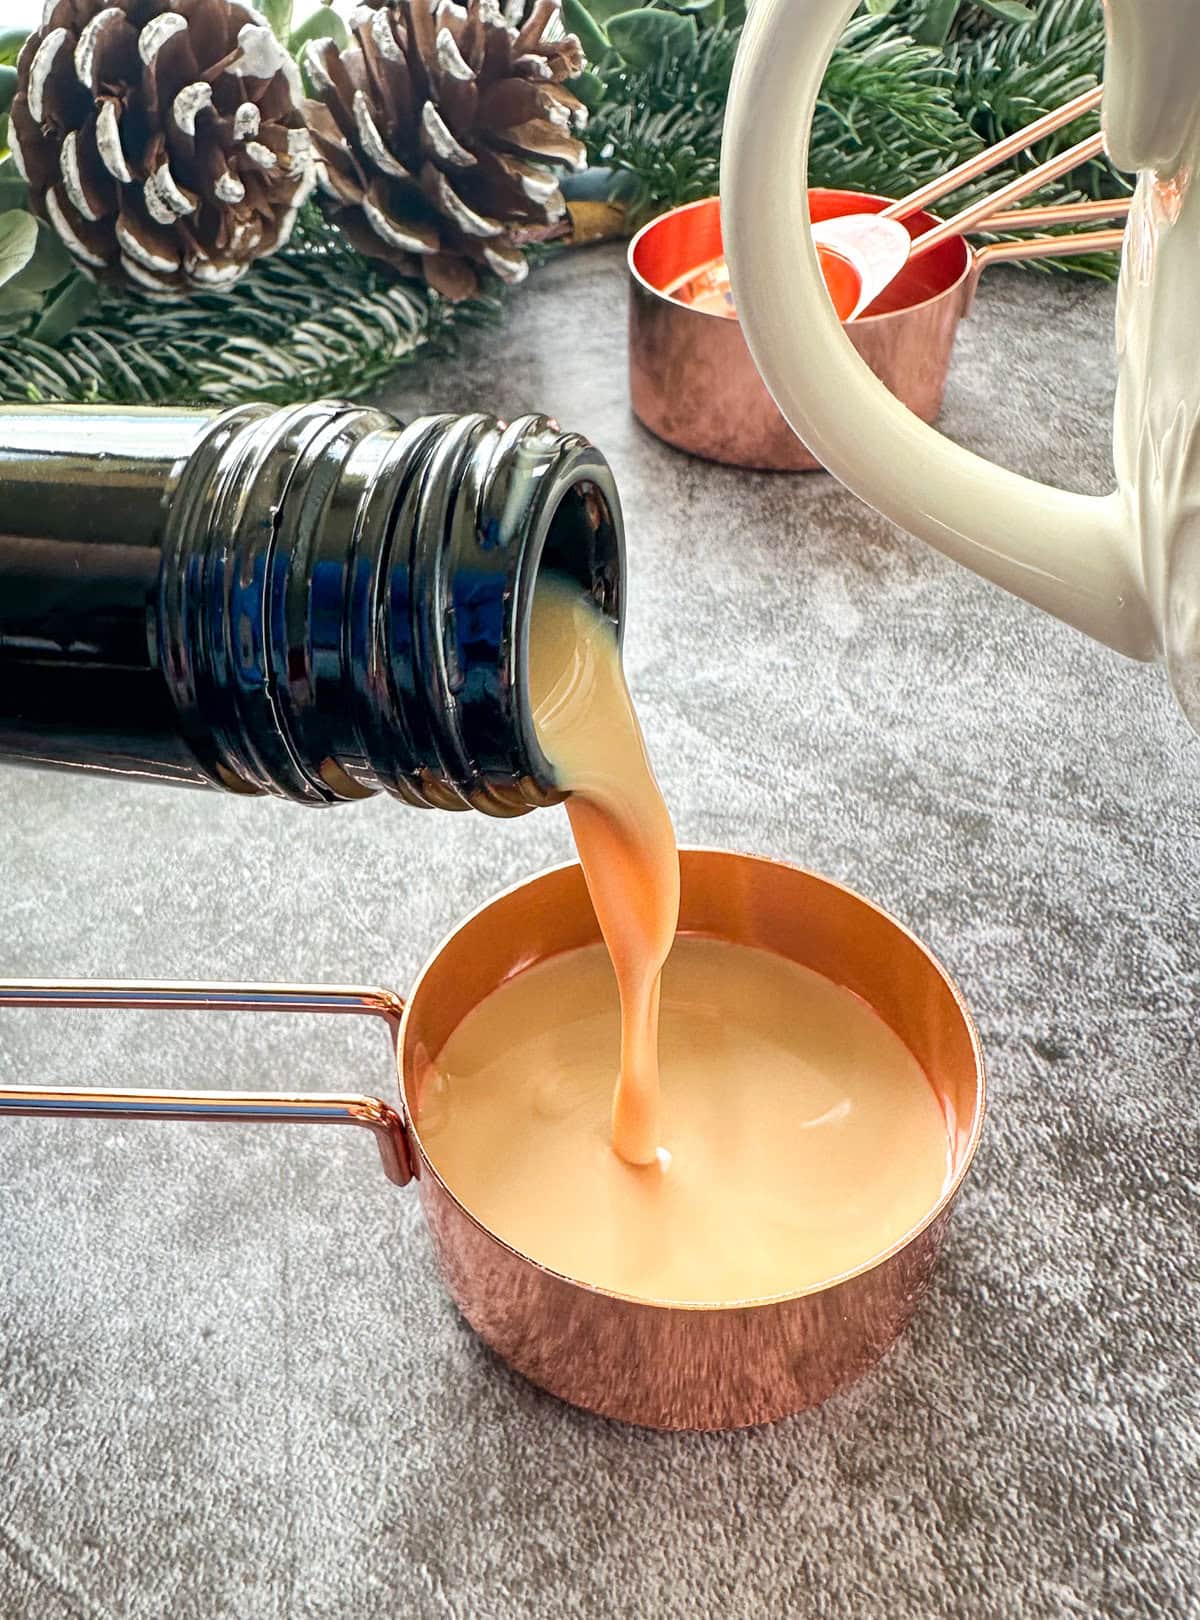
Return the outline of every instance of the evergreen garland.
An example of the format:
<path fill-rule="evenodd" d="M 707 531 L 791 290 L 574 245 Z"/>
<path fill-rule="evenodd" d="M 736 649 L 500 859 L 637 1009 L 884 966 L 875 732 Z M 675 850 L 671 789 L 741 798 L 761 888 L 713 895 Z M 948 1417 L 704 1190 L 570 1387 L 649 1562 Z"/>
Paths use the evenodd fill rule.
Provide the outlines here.
<path fill-rule="evenodd" d="M 41 402 L 140 404 L 181 403 L 227 404 L 250 398 L 281 404 L 322 394 L 347 398 L 362 394 L 417 356 L 445 352 L 457 328 L 494 317 L 500 307 L 494 298 L 450 305 L 414 283 L 395 279 L 353 252 L 310 204 L 286 252 L 265 260 L 230 290 L 203 293 L 167 307 L 105 289 L 97 290 L 87 317 L 54 346 L 27 332 L 0 343 L 0 399 Z"/>
<path fill-rule="evenodd" d="M 307 210 L 288 248 L 262 262 L 234 287 L 166 307 L 76 281 L 52 289 L 52 303 L 8 287 L 8 313 L 0 306 L 0 400 L 133 403 L 228 402 L 251 397 L 282 403 L 321 393 L 350 397 L 370 390 L 399 365 L 444 351 L 458 328 L 491 318 L 500 310 L 498 293 L 456 305 L 361 258 L 312 208 Z M 872 0 L 849 27 L 831 62 L 814 124 L 811 183 L 899 195 L 1098 82 L 1103 56 L 1103 27 L 1097 0 L 1044 0 L 1030 19 L 1021 0 L 988 0 L 987 5 L 929 0 Z M 630 61 L 613 50 L 586 75 L 586 96 L 594 112 L 587 136 L 592 163 L 610 172 L 609 195 L 621 200 L 631 227 L 652 214 L 717 191 L 724 109 L 740 28 L 721 21 L 696 29 L 651 60 Z M 1128 189 L 1106 162 L 1098 161 L 1037 194 L 1038 203 L 1118 193 Z M 982 183 L 990 189 L 1096 128 L 1094 114 Z M 1112 276 L 1114 255 L 1041 263 L 1038 268 Z"/>

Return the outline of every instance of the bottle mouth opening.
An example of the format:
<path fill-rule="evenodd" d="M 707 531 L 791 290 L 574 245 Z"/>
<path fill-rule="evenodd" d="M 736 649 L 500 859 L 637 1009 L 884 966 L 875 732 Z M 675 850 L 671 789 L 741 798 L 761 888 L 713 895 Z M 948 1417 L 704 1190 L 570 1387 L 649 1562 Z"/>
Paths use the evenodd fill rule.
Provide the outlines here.
<path fill-rule="evenodd" d="M 526 555 L 526 566 L 517 582 L 518 634 L 514 678 L 517 726 L 534 791 L 530 801 L 540 806 L 560 802 L 565 796 L 537 738 L 529 685 L 530 639 L 534 593 L 539 579 L 546 575 L 573 584 L 612 624 L 619 646 L 623 632 L 624 596 L 624 540 L 619 501 L 611 471 L 597 451 L 581 442 L 580 447 L 553 469 L 542 502 L 542 515 Z"/>

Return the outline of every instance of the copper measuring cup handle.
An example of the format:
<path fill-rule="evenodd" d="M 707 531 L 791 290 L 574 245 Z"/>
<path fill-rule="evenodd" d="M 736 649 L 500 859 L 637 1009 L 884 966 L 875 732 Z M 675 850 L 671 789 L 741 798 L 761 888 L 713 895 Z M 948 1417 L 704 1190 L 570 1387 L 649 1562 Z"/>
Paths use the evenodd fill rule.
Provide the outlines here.
<path fill-rule="evenodd" d="M 385 1174 L 400 1187 L 413 1178 L 406 1126 L 398 1110 L 378 1097 L 346 1093 L 246 1093 L 223 1091 L 161 1091 L 43 1087 L 0 1087 L 0 1116 L 108 1117 L 112 1118 L 356 1125 L 373 1131 Z M 321 1013 L 380 1017 L 387 1022 L 395 1046 L 404 1009 L 403 1000 L 392 991 L 367 987 L 154 981 L 16 980 L 0 980 L 0 1008 L 112 1008 L 154 1010 L 171 1009 Z"/>
<path fill-rule="evenodd" d="M 1081 255 L 1102 252 L 1120 251 L 1124 240 L 1124 230 L 1114 230 L 1080 233 L 1067 236 L 1053 236 L 1037 237 L 988 244 L 976 252 L 976 276 L 989 264 Z"/>
<path fill-rule="evenodd" d="M 1095 252 L 1120 252 L 1124 239 L 1124 227 L 1101 231 L 1080 232 L 1066 235 L 1047 235 L 997 241 L 972 251 L 972 264 L 962 311 L 963 315 L 968 314 L 972 306 L 980 277 L 985 269 L 994 264 L 1083 255 Z M 980 228 L 1011 227 L 1017 215 L 997 216 Z M 1056 221 L 1069 222 L 1069 208 L 1065 207 L 1056 211 Z M 1084 209 L 1090 205 L 1077 205 Z"/>

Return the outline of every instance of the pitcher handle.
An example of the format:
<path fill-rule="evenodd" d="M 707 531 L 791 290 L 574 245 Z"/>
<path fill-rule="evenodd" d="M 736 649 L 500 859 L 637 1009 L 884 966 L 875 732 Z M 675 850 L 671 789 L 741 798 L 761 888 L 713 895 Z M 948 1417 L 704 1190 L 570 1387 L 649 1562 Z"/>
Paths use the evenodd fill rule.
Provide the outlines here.
<path fill-rule="evenodd" d="M 223 1091 L 150 1091 L 138 1089 L 94 1089 L 0 1086 L 0 1116 L 113 1117 L 117 1118 L 356 1125 L 372 1130 L 385 1174 L 395 1184 L 405 1186 L 413 1175 L 406 1125 L 398 1110 L 378 1097 L 346 1093 L 247 1093 Z M 14 979 L 0 981 L 0 1008 L 112 1008 L 154 1010 L 261 1011 L 341 1014 L 380 1017 L 388 1024 L 395 1049 L 404 1008 L 403 1000 L 391 990 L 365 987 L 164 981 L 99 981 Z"/>
<path fill-rule="evenodd" d="M 721 179 L 723 232 L 735 304 L 753 358 L 783 415 L 821 462 L 852 490 L 895 522 L 978 573 L 1128 655 L 1145 660 L 1157 656 L 1160 641 L 1147 599 L 1140 554 L 1117 495 L 1089 498 L 1018 476 L 952 443 L 897 402 L 852 347 L 829 301 L 802 199 L 813 116 L 826 66 L 858 0 L 758 0 L 748 11 L 726 113 Z"/>

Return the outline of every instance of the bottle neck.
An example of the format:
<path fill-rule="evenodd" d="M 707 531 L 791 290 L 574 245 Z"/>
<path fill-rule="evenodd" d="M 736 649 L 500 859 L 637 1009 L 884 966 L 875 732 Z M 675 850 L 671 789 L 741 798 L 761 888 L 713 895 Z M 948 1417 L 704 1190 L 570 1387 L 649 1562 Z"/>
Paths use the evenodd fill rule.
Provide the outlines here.
<path fill-rule="evenodd" d="M 116 543 L 139 558 L 147 668 L 196 768 L 191 776 L 238 793 L 272 793 L 313 806 L 358 798 L 383 789 L 413 804 L 511 816 L 562 797 L 536 739 L 528 692 L 528 631 L 535 579 L 543 566 L 572 578 L 620 628 L 623 546 L 619 505 L 610 469 L 589 442 L 534 416 L 503 426 L 486 415 L 426 417 L 405 426 L 376 410 L 322 402 L 279 410 L 253 404 L 211 416 L 138 412 L 145 452 L 135 477 L 112 478 L 117 413 L 70 413 L 90 428 L 72 462 L 69 500 L 58 477 L 42 481 L 58 491 L 48 515 L 22 442 L 72 442 L 65 413 L 1 413 L 0 480 L 27 528 L 47 532 L 51 550 L 70 539 L 76 571 Z M 22 630 L 0 606 L 0 668 L 16 656 Z M 123 414 L 118 436 L 130 440 L 132 415 Z M 77 594 L 76 614 L 87 610 L 86 579 Z M 19 417 L 42 419 L 21 438 Z M 92 763 L 60 752 L 51 763 Z"/>

